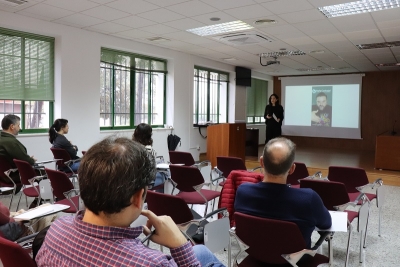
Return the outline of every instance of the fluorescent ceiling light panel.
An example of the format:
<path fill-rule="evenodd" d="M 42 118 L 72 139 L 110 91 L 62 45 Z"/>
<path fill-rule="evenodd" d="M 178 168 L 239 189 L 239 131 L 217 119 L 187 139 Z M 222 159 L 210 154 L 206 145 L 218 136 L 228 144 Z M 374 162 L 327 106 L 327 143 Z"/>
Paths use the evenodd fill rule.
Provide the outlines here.
<path fill-rule="evenodd" d="M 254 28 L 252 26 L 242 21 L 238 20 L 239 21 L 235 21 L 224 23 L 201 27 L 197 28 L 189 29 L 186 31 L 196 34 L 200 36 L 206 36 L 237 31 L 238 31 L 246 30 Z"/>
<path fill-rule="evenodd" d="M 400 0 L 363 0 L 361 1 L 356 1 L 347 3 L 328 6 L 317 8 L 328 18 L 342 16 L 359 14 L 363 13 L 376 11 L 400 7 Z"/>

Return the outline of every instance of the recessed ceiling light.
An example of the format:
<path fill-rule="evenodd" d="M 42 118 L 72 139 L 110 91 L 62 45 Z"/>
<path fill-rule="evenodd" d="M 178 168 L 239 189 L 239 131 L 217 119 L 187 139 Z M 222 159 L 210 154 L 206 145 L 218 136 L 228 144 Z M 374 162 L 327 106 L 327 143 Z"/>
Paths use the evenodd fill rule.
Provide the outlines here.
<path fill-rule="evenodd" d="M 356 45 L 357 48 L 361 50 L 366 49 L 372 49 L 392 47 L 400 46 L 400 41 L 394 41 L 392 42 L 386 42 L 378 43 L 366 44 L 362 44 Z"/>
<path fill-rule="evenodd" d="M 163 37 L 150 37 L 152 38 L 147 38 L 147 40 L 154 42 L 160 42 L 169 41 L 171 40 Z"/>
<path fill-rule="evenodd" d="M 326 51 L 322 50 L 314 50 L 309 52 L 311 54 L 322 54 Z"/>
<path fill-rule="evenodd" d="M 236 61 L 237 59 L 233 57 L 229 58 L 222 58 L 222 60 L 229 61 Z"/>
<path fill-rule="evenodd" d="M 400 7 L 400 0 L 360 0 L 362 1 L 357 1 L 346 3 L 328 6 L 321 7 L 317 8 L 328 18 L 342 16 L 359 14 L 376 11 Z"/>
<path fill-rule="evenodd" d="M 238 20 L 239 21 L 235 21 L 224 23 L 201 27 L 186 30 L 189 32 L 196 34 L 200 36 L 206 36 L 237 31 L 246 30 L 254 28 L 250 25 L 242 21 Z"/>
<path fill-rule="evenodd" d="M 259 54 L 259 56 L 264 58 L 269 57 L 276 57 L 289 56 L 302 55 L 306 55 L 306 53 L 300 50 L 294 51 L 288 51 L 284 50 L 286 51 L 275 52 L 263 53 Z"/>
<path fill-rule="evenodd" d="M 278 22 L 276 20 L 268 19 L 259 19 L 261 20 L 257 20 L 253 23 L 256 25 L 269 24 L 274 24 Z"/>
<path fill-rule="evenodd" d="M 220 18 L 216 17 L 211 17 L 210 20 L 213 21 L 217 21 L 222 20 Z"/>
<path fill-rule="evenodd" d="M 375 64 L 376 67 L 400 67 L 400 63 L 382 63 L 380 64 Z"/>

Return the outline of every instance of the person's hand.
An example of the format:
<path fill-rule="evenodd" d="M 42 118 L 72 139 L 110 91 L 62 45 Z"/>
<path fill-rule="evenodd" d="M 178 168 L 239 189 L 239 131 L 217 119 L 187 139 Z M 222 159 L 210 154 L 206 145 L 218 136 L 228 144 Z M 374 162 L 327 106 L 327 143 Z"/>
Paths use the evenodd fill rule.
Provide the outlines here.
<path fill-rule="evenodd" d="M 155 227 L 155 232 L 150 239 L 154 242 L 166 247 L 171 248 L 176 248 L 181 246 L 187 242 L 187 240 L 173 221 L 170 216 L 157 216 L 152 212 L 148 210 L 142 210 L 141 214 L 149 219 L 148 220 L 145 226 L 143 232 L 148 236 L 151 232 L 150 228 Z"/>
<path fill-rule="evenodd" d="M 280 119 L 278 118 L 275 120 L 278 122 L 280 122 Z"/>
<path fill-rule="evenodd" d="M 33 154 L 31 157 L 36 163 L 37 160 L 34 156 Z"/>
<path fill-rule="evenodd" d="M 269 115 L 268 114 L 266 118 L 269 119 L 271 119 L 273 117 Z"/>
<path fill-rule="evenodd" d="M 316 111 L 312 111 L 311 114 L 311 121 L 316 122 L 316 123 L 320 122 L 320 117 L 315 114 L 319 111 L 317 109 Z"/>

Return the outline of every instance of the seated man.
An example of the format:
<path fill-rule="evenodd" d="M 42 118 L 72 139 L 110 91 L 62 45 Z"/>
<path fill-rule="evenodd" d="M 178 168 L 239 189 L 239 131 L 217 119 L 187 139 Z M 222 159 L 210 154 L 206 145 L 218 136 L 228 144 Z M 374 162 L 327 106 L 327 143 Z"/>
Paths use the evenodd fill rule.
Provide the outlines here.
<path fill-rule="evenodd" d="M 263 181 L 255 184 L 247 183 L 240 185 L 237 191 L 234 207 L 236 211 L 255 216 L 293 222 L 297 224 L 308 247 L 311 248 L 311 235 L 315 228 L 326 229 L 331 227 L 331 217 L 318 194 L 311 189 L 291 188 L 286 185 L 287 176 L 293 172 L 295 168 L 294 160 L 295 156 L 295 144 L 287 138 L 276 138 L 269 141 L 265 146 L 262 157 L 260 157 L 260 163 L 264 170 L 264 177 Z"/>
<path fill-rule="evenodd" d="M 79 171 L 79 182 L 81 197 L 86 207 L 85 211 L 79 211 L 74 217 L 68 216 L 62 217 L 53 223 L 48 231 L 44 242 L 36 258 L 38 267 L 49 266 L 65 267 L 74 266 L 164 266 L 174 266 L 189 267 L 212 266 L 216 267 L 223 266 L 207 248 L 201 245 L 192 247 L 169 216 L 157 216 L 150 211 L 142 209 L 148 188 L 154 182 L 156 169 L 154 157 L 149 154 L 144 146 L 132 140 L 120 137 L 109 137 L 96 144 L 88 150 L 82 159 Z M 154 242 L 170 248 L 171 256 L 149 248 L 142 244 L 138 237 L 142 232 L 149 236 L 151 227 L 155 227 L 155 233 L 149 238 Z M 131 223 L 137 219 L 141 213 L 148 218 L 147 225 L 138 227 L 130 228 Z"/>
<path fill-rule="evenodd" d="M 1 124 L 2 130 L 0 134 L 0 156 L 5 157 L 14 169 L 16 167 L 12 159 L 24 160 L 32 165 L 37 161 L 34 157 L 27 154 L 27 150 L 23 144 L 18 140 L 16 138 L 20 130 L 20 117 L 10 114 L 3 117 Z M 20 183 L 20 178 L 18 172 L 11 172 L 9 177 L 15 181 L 13 182 Z M 10 183 L 9 179 L 8 181 L 3 181 L 6 183 Z"/>

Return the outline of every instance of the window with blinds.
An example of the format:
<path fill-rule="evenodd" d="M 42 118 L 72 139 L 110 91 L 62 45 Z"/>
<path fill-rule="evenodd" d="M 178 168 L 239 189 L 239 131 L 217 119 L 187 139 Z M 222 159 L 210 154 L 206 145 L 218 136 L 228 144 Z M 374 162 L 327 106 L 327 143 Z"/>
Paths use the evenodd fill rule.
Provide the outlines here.
<path fill-rule="evenodd" d="M 7 114 L 14 114 L 21 117 L 21 128 L 22 132 L 43 132 L 47 130 L 52 121 L 53 106 L 54 98 L 54 38 L 0 28 L 0 120 Z"/>
<path fill-rule="evenodd" d="M 193 122 L 194 126 L 203 125 L 209 123 L 223 123 L 227 122 L 228 111 L 227 113 L 228 94 L 229 74 L 224 72 L 198 67 L 196 66 L 194 70 L 194 105 Z"/>
<path fill-rule="evenodd" d="M 252 78 L 252 86 L 247 88 L 247 124 L 257 124 L 265 122 L 264 114 L 265 108 L 268 103 L 268 81 Z"/>
<path fill-rule="evenodd" d="M 165 119 L 166 73 L 167 75 L 167 61 L 162 59 L 153 58 L 125 52 L 102 48 L 101 51 L 100 76 L 100 125 L 101 129 L 118 129 L 131 128 L 140 123 L 146 123 L 155 127 L 164 125 Z"/>

